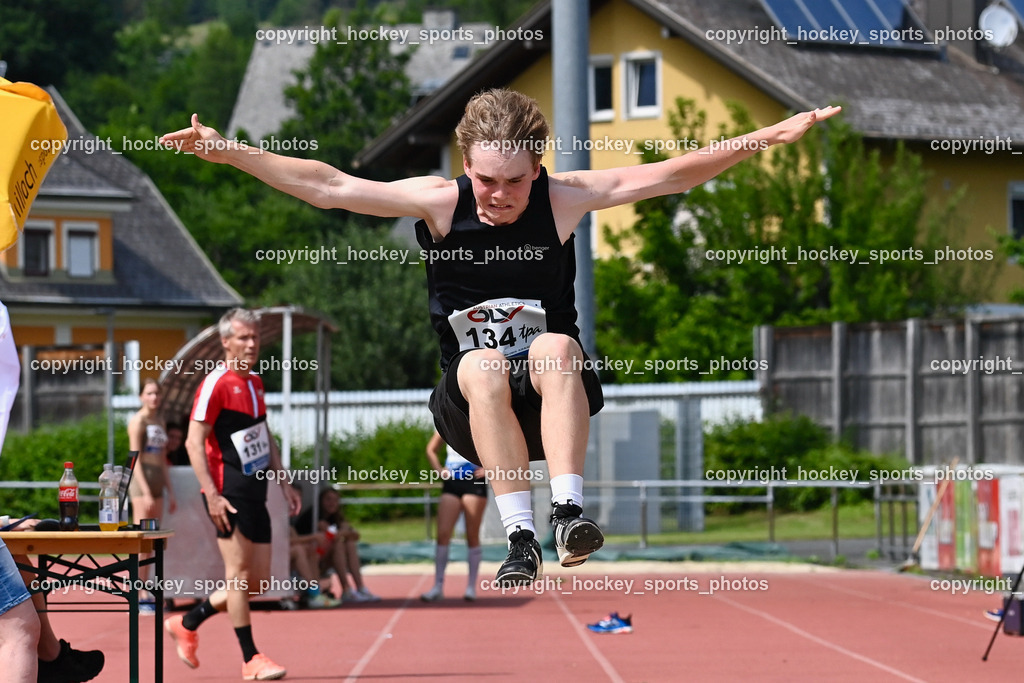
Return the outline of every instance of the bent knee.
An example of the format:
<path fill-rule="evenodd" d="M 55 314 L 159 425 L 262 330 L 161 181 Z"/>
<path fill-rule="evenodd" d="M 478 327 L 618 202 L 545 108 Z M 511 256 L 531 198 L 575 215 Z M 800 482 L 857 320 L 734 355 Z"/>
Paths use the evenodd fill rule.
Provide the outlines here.
<path fill-rule="evenodd" d="M 578 343 L 571 337 L 561 334 L 543 334 L 531 346 L 530 351 L 529 366 L 534 383 L 545 375 L 551 375 L 562 379 L 578 375 L 578 371 L 583 367 L 583 353 Z"/>
<path fill-rule="evenodd" d="M 530 355 L 531 365 L 541 360 L 548 359 L 555 361 L 560 360 L 564 363 L 570 363 L 576 359 L 582 358 L 582 349 L 575 339 L 565 334 L 546 333 L 539 336 L 530 346 Z"/>
<path fill-rule="evenodd" d="M 459 364 L 458 371 L 458 379 L 459 387 L 464 397 L 469 401 L 511 396 L 508 382 L 509 370 L 508 361 L 499 351 L 487 349 L 469 351 Z"/>

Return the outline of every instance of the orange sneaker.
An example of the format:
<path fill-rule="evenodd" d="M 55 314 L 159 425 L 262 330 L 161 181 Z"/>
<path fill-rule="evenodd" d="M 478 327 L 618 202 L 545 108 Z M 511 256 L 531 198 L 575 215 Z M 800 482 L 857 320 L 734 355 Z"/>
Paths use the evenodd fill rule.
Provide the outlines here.
<path fill-rule="evenodd" d="M 165 620 L 165 629 L 176 644 L 177 654 L 186 665 L 194 669 L 200 665 L 196 655 L 198 647 L 198 633 L 187 629 L 182 625 L 183 615 L 175 615 Z"/>
<path fill-rule="evenodd" d="M 257 653 L 250 661 L 243 664 L 242 673 L 244 680 L 275 680 L 283 678 L 287 672 L 285 668 L 276 664 L 263 654 Z"/>

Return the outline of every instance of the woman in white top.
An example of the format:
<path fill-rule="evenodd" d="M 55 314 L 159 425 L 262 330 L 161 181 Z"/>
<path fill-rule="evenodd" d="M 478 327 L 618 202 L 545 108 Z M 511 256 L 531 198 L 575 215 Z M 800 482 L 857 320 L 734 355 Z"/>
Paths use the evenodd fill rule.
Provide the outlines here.
<path fill-rule="evenodd" d="M 176 508 L 176 502 L 169 476 L 166 456 L 167 444 L 166 423 L 159 411 L 162 399 L 161 389 L 156 379 L 148 378 L 143 381 L 140 397 L 143 407 L 128 421 L 129 450 L 137 453 L 138 459 L 129 488 L 134 521 L 137 525 L 142 519 L 161 519 L 163 510 L 163 494 L 167 489 L 169 510 L 172 514 Z M 142 610 L 148 612 L 153 600 L 142 597 Z M 140 579 L 148 578 L 149 566 L 140 569 Z"/>
<path fill-rule="evenodd" d="M 464 512 L 469 570 L 467 587 L 464 596 L 466 600 L 475 600 L 477 579 L 482 552 L 480 537 L 480 529 L 487 502 L 487 488 L 484 469 L 471 463 L 457 453 L 449 446 L 444 466 L 440 464 L 439 453 L 446 444 L 436 431 L 427 446 L 426 453 L 434 470 L 438 472 L 443 482 L 437 521 L 437 544 L 435 554 L 435 584 L 431 590 L 421 595 L 422 601 L 433 602 L 442 598 L 444 577 L 452 534 L 460 512 Z"/>

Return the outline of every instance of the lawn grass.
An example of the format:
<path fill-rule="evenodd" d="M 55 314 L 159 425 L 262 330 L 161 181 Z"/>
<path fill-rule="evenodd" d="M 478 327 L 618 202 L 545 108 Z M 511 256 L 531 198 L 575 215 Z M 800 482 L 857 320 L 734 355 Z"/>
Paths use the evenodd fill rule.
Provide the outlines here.
<path fill-rule="evenodd" d="M 769 541 L 768 515 L 766 510 L 757 510 L 731 515 L 706 515 L 704 532 L 672 531 L 675 519 L 667 518 L 663 520 L 662 533 L 648 535 L 648 545 L 721 544 L 735 542 Z M 831 507 L 827 506 L 822 509 L 808 512 L 775 513 L 775 542 L 827 539 L 832 538 L 832 516 Z M 839 538 L 870 538 L 875 536 L 876 530 L 873 503 L 867 501 L 839 506 Z M 639 534 L 611 535 L 607 537 L 608 543 L 628 545 L 639 542 Z"/>
<path fill-rule="evenodd" d="M 764 509 L 732 515 L 706 515 L 704 532 L 671 531 L 675 523 L 671 516 L 664 519 L 661 533 L 648 535 L 648 545 L 722 544 L 733 542 L 768 541 L 768 513 Z M 819 510 L 809 512 L 779 513 L 775 514 L 775 538 L 776 542 L 828 539 L 832 537 L 832 519 L 831 508 L 827 506 Z M 426 540 L 426 523 L 422 517 L 386 521 L 360 521 L 355 524 L 365 543 L 393 543 Z M 861 503 L 842 505 L 839 509 L 839 538 L 845 539 L 874 537 L 876 532 L 873 503 L 866 501 Z M 639 544 L 639 534 L 607 536 L 609 544 L 634 545 Z M 883 529 L 887 534 L 889 521 L 885 518 Z M 916 530 L 916 524 L 912 524 L 911 534 Z"/>

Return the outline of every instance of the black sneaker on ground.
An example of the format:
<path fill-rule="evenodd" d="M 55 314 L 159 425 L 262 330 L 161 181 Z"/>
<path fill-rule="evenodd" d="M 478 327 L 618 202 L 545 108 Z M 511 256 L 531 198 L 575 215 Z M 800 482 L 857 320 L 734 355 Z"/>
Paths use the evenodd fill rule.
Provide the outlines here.
<path fill-rule="evenodd" d="M 507 557 L 497 572 L 496 581 L 501 586 L 530 585 L 542 573 L 542 564 L 541 549 L 532 531 L 518 528 L 509 536 L 510 546 Z"/>
<path fill-rule="evenodd" d="M 60 643 L 60 651 L 56 659 L 48 662 L 39 659 L 37 682 L 42 683 L 80 683 L 91 680 L 102 671 L 105 661 L 103 653 L 97 650 L 87 651 L 81 651 L 73 649 L 68 642 L 62 639 Z"/>
<path fill-rule="evenodd" d="M 604 537 L 596 523 L 589 519 L 582 517 L 582 508 L 574 503 L 555 504 L 550 520 L 560 563 L 564 567 L 575 567 L 585 562 L 591 554 L 603 547 Z"/>

